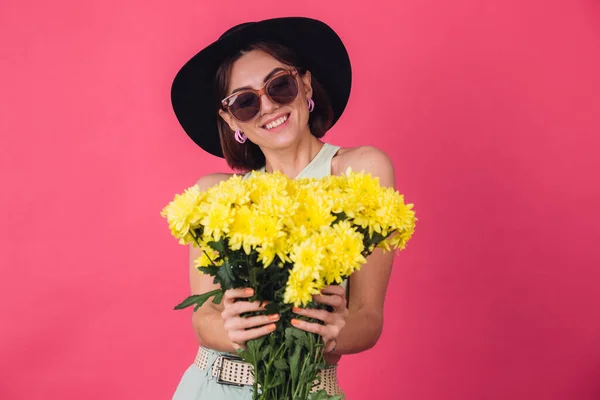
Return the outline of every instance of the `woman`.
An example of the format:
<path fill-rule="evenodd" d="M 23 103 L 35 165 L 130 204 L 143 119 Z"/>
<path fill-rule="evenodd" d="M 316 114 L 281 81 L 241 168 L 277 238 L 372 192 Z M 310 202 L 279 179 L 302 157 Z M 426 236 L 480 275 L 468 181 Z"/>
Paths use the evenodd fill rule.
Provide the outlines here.
<path fill-rule="evenodd" d="M 212 154 L 225 158 L 232 169 L 245 171 L 260 170 L 270 172 L 278 170 L 293 179 L 301 176 L 320 177 L 329 174 L 343 174 L 349 166 L 356 171 L 364 170 L 378 177 L 382 185 L 394 186 L 394 168 L 384 152 L 372 147 L 341 148 L 319 140 L 341 115 L 349 98 L 351 77 L 350 63 L 344 45 L 333 30 L 320 21 L 304 18 L 280 18 L 235 26 L 193 57 L 177 74 L 172 86 L 172 101 L 175 112 L 186 133 L 201 147 Z M 251 399 L 252 376 L 248 365 L 233 355 L 248 341 L 266 335 L 275 329 L 279 315 L 240 318 L 241 313 L 261 310 L 260 304 L 236 300 L 252 297 L 252 289 L 227 290 L 220 306 L 208 302 L 193 314 L 192 322 L 201 346 L 195 361 L 185 373 L 174 395 L 175 400 Z M 384 299 L 394 254 L 376 250 L 365 265 L 341 286 L 327 286 L 314 301 L 331 306 L 332 311 L 295 309 L 297 314 L 321 320 L 323 324 L 292 320 L 296 327 L 322 336 L 325 342 L 326 361 L 332 366 L 321 372 L 322 386 L 331 394 L 342 394 L 337 384 L 336 366 L 342 355 L 361 352 L 374 346 L 382 332 Z M 201 254 L 193 246 L 190 250 L 190 284 L 193 295 L 216 289 L 211 277 L 198 274 L 192 262 Z M 218 173 L 201 177 L 196 184 L 203 190 L 229 178 L 232 174 Z"/>

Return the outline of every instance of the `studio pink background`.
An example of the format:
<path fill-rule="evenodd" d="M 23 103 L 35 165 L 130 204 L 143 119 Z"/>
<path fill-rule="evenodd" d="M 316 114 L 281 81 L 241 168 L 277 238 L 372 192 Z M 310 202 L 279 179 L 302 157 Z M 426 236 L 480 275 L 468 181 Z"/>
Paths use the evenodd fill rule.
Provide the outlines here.
<path fill-rule="evenodd" d="M 516 0 L 458 1 L 430 0 L 408 1 L 228 1 L 55 1 L 1 0 L 0 5 L 0 211 L 0 399 L 170 399 L 182 373 L 193 360 L 197 346 L 188 311 L 171 310 L 188 293 L 186 249 L 176 244 L 159 212 L 170 199 L 205 173 L 228 170 L 224 162 L 202 152 L 182 131 L 171 111 L 169 93 L 172 77 L 189 56 L 237 22 L 300 14 L 325 20 L 344 38 L 353 64 L 354 82 L 347 111 L 325 140 L 342 146 L 373 145 L 387 150 L 396 167 L 398 188 L 415 207 L 420 220 L 414 238 L 395 263 L 386 303 L 384 332 L 375 349 L 343 358 L 339 377 L 349 399 L 471 400 L 490 399 L 600 399 L 599 193 L 600 4 L 595 0 L 531 1 Z"/>

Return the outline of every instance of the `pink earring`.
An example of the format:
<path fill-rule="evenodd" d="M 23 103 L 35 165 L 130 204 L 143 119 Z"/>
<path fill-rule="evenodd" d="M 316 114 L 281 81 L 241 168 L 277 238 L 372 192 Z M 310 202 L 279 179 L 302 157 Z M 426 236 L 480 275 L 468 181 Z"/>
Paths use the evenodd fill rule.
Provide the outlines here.
<path fill-rule="evenodd" d="M 236 141 L 242 144 L 247 140 L 247 136 L 242 132 L 239 129 L 235 131 L 235 137 Z"/>
<path fill-rule="evenodd" d="M 312 112 L 314 109 L 315 104 L 313 100 L 312 99 L 308 99 L 308 108 L 309 112 Z"/>

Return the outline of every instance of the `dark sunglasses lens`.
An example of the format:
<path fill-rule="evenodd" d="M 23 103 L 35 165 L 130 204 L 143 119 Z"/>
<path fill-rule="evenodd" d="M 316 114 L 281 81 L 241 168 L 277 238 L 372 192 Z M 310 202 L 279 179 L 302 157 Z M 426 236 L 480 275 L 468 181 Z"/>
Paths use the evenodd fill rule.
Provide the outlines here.
<path fill-rule="evenodd" d="M 260 103 L 259 99 L 257 95 L 251 92 L 246 92 L 240 94 L 229 107 L 229 109 L 236 118 L 241 121 L 247 121 L 253 118 L 259 113 L 260 109 Z"/>
<path fill-rule="evenodd" d="M 272 100 L 278 103 L 283 105 L 291 103 L 297 96 L 298 90 L 295 77 L 288 75 L 283 75 L 283 76 L 276 78 L 271 82 L 267 88 L 267 91 Z"/>

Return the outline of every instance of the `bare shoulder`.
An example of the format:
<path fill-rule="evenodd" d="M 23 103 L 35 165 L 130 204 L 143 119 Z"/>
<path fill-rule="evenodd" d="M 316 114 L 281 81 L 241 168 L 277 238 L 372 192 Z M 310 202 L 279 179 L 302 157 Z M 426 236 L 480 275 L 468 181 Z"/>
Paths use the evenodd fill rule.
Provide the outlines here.
<path fill-rule="evenodd" d="M 215 185 L 232 177 L 235 174 L 227 173 L 214 173 L 212 174 L 208 174 L 201 177 L 197 180 L 196 184 L 202 192 L 203 191 Z"/>
<path fill-rule="evenodd" d="M 337 154 L 332 163 L 332 174 L 338 175 L 343 174 L 349 166 L 353 171 L 358 172 L 364 171 L 371 174 L 376 177 L 379 177 L 381 185 L 386 186 L 395 186 L 395 173 L 393 164 L 391 158 L 382 150 L 373 146 L 359 146 L 357 147 L 340 149 Z"/>

